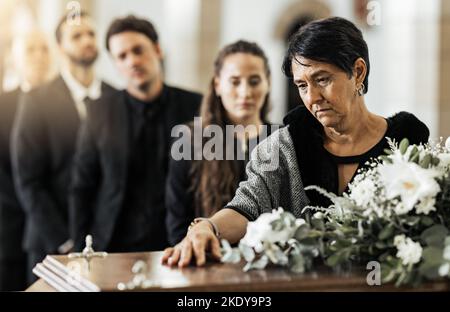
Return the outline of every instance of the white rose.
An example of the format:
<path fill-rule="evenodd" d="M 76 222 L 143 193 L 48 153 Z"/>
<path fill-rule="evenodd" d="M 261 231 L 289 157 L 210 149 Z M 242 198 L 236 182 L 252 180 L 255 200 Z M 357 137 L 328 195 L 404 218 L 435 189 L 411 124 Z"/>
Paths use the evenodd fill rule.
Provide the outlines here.
<path fill-rule="evenodd" d="M 385 187 L 387 199 L 391 199 L 400 196 L 402 202 L 405 207 L 400 211 L 410 211 L 418 201 L 425 197 L 435 197 L 440 190 L 440 185 L 436 182 L 435 177 L 439 176 L 439 171 L 433 168 L 425 169 L 414 163 L 402 161 L 391 164 L 384 164 L 379 167 L 380 179 Z"/>
<path fill-rule="evenodd" d="M 446 140 L 445 145 L 446 149 L 450 152 L 450 135 Z"/>
<path fill-rule="evenodd" d="M 438 155 L 439 161 L 440 159 L 439 166 L 439 167 L 444 168 L 450 166 L 450 152 L 448 153 L 441 153 Z"/>
<path fill-rule="evenodd" d="M 436 201 L 434 197 L 425 197 L 427 198 L 423 198 L 416 206 L 416 213 L 419 214 L 423 214 L 427 215 L 432 211 L 436 211 L 435 205 Z"/>
<path fill-rule="evenodd" d="M 422 256 L 422 248 L 420 243 L 415 242 L 408 237 L 402 234 L 403 235 L 397 235 L 394 239 L 394 244 L 397 248 L 398 252 L 397 252 L 396 256 L 402 260 L 402 264 L 405 265 L 415 264 L 419 262 Z"/>
<path fill-rule="evenodd" d="M 290 227 L 286 227 L 280 231 L 274 231 L 272 227 L 271 223 L 279 218 L 283 210 L 278 209 L 273 211 L 273 213 L 264 213 L 259 216 L 257 220 L 248 223 L 247 228 L 246 234 L 242 240 L 243 243 L 250 247 L 254 247 L 257 252 L 261 252 L 263 247 L 262 242 L 268 242 L 273 243 L 277 242 L 286 243 L 289 239 L 293 237 L 297 228 L 306 222 L 302 219 L 296 219 L 294 225 Z"/>

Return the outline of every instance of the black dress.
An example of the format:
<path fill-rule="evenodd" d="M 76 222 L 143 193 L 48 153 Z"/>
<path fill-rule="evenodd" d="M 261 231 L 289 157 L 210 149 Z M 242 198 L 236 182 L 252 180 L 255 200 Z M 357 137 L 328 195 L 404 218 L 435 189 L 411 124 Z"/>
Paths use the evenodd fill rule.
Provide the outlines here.
<path fill-rule="evenodd" d="M 181 241 L 185 237 L 189 225 L 192 220 L 197 217 L 209 217 L 199 213 L 195 206 L 194 193 L 192 190 L 191 172 L 192 160 L 177 160 L 171 159 L 169 167 L 169 171 L 166 186 L 166 225 L 168 233 L 169 244 L 174 245 Z M 237 188 L 240 181 L 244 181 L 247 177 L 245 172 L 245 168 L 249 160 L 249 156 L 256 144 L 255 141 L 260 142 L 264 137 L 251 139 L 246 144 L 249 148 L 244 153 L 244 159 L 240 160 L 234 160 L 234 164 L 239 172 L 239 181 L 235 187 Z M 271 134 L 271 128 L 268 124 L 267 136 Z M 241 146 L 240 142 L 236 139 L 234 143 L 237 146 Z M 223 207 L 229 202 L 224 197 Z"/>
<path fill-rule="evenodd" d="M 304 186 L 315 185 L 323 188 L 330 192 L 338 194 L 339 181 L 338 176 L 338 164 L 359 164 L 358 168 L 351 180 L 355 177 L 358 170 L 366 167 L 368 160 L 384 154 L 384 149 L 389 148 L 387 137 L 399 142 L 404 138 L 408 138 L 410 144 L 414 144 L 427 143 L 429 136 L 429 130 L 425 124 L 418 119 L 412 114 L 405 112 L 398 113 L 393 116 L 386 119 L 388 125 L 387 130 L 383 138 L 367 152 L 363 154 L 345 157 L 340 157 L 332 154 L 324 148 L 324 132 L 323 127 L 303 105 L 291 111 L 284 119 L 284 123 L 289 126 L 289 132 L 292 138 L 295 149 L 300 172 L 302 180 Z M 328 207 L 331 203 L 329 200 L 315 191 L 311 190 L 306 193 L 310 201 L 310 205 L 317 206 Z"/>

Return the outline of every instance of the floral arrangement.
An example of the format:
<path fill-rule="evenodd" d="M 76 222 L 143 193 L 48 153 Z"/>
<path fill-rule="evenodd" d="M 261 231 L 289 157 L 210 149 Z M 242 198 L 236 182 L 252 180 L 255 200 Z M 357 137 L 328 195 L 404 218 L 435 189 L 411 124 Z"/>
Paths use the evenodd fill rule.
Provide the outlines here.
<path fill-rule="evenodd" d="M 297 219 L 290 213 L 280 208 L 270 213 L 264 213 L 255 222 L 249 222 L 246 235 L 240 242 L 237 248 L 232 248 L 229 243 L 223 240 L 223 262 L 239 262 L 243 256 L 247 263 L 243 270 L 264 269 L 269 263 L 288 267 L 295 272 L 304 272 L 312 269 L 316 260 L 321 260 L 327 265 L 334 268 L 347 267 L 352 264 L 366 264 L 370 261 L 378 261 L 381 266 L 381 277 L 383 283 L 393 282 L 397 285 L 417 285 L 426 279 L 433 280 L 450 276 L 450 137 L 444 145 L 442 141 L 423 145 L 410 145 L 406 138 L 399 143 L 388 139 L 390 147 L 386 154 L 368 163 L 370 169 L 361 170 L 349 186 L 349 191 L 340 197 L 315 186 L 305 188 L 317 191 L 330 199 L 333 204 L 329 207 L 304 207 L 304 219 Z"/>

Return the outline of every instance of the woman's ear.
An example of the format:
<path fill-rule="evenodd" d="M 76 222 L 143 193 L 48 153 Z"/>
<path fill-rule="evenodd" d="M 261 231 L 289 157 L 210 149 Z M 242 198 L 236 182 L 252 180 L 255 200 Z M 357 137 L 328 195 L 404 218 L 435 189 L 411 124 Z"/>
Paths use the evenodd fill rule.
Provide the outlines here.
<path fill-rule="evenodd" d="M 353 73 L 355 77 L 355 81 L 357 85 L 360 85 L 364 80 L 366 76 L 367 72 L 367 67 L 366 63 L 363 58 L 361 58 L 361 57 L 357 59 L 354 64 Z"/>

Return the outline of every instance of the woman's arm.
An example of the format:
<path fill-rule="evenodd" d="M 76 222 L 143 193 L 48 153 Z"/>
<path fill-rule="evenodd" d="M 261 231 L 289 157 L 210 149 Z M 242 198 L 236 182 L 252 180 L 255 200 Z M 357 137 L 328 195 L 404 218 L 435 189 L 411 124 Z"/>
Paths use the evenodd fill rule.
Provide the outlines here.
<path fill-rule="evenodd" d="M 273 134 L 253 151 L 251 160 L 247 166 L 247 181 L 241 182 L 234 198 L 226 207 L 217 213 L 210 219 L 217 227 L 222 237 L 233 243 L 238 242 L 245 234 L 248 221 L 255 220 L 261 213 L 268 212 L 281 206 L 295 215 L 300 216 L 302 208 L 308 203 L 304 192 L 295 156 L 295 151 L 287 129 L 282 129 Z M 197 224 L 191 229 L 181 243 L 177 244 L 174 248 L 169 248 L 165 250 L 162 260 L 165 263 L 182 267 L 188 265 L 194 256 L 197 261 L 197 265 L 203 265 L 205 261 L 205 251 L 210 251 L 215 259 L 220 259 L 220 245 L 210 223 L 206 221 Z"/>

